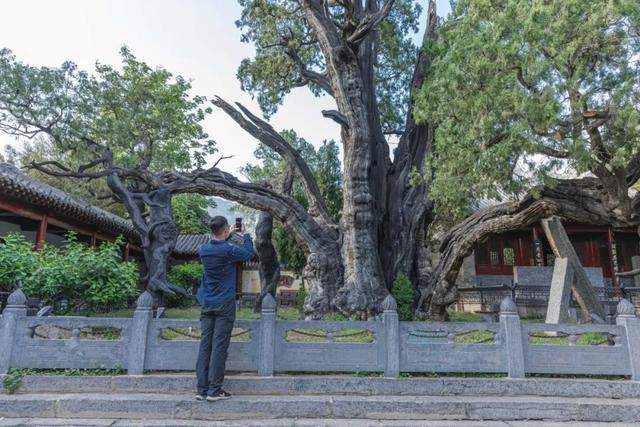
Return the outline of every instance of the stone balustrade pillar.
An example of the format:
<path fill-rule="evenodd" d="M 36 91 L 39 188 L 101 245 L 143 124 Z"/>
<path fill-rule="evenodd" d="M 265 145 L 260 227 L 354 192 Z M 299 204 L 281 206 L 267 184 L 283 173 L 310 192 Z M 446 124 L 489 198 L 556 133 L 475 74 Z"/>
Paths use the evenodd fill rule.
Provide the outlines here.
<path fill-rule="evenodd" d="M 499 315 L 502 334 L 504 339 L 504 344 L 506 351 L 507 371 L 509 378 L 525 378 L 524 348 L 522 330 L 520 319 L 517 311 L 517 307 L 511 296 L 507 296 L 502 302 L 500 306 L 500 315 Z"/>
<path fill-rule="evenodd" d="M 16 347 L 18 343 L 17 329 L 19 324 L 26 316 L 27 311 L 26 306 L 26 297 L 22 290 L 18 288 L 8 297 L 7 305 L 2 313 L 0 324 L 0 374 L 6 374 L 11 366 L 13 356 L 16 352 Z"/>
<path fill-rule="evenodd" d="M 640 381 L 640 319 L 637 317 L 634 305 L 628 299 L 621 299 L 617 306 L 617 311 L 616 324 L 625 328 L 626 340 L 628 350 L 631 374 L 631 379 L 635 381 Z"/>
<path fill-rule="evenodd" d="M 138 297 L 136 309 L 134 313 L 129 333 L 129 340 L 127 348 L 127 371 L 129 375 L 142 375 L 144 371 L 150 324 L 153 318 L 153 311 L 152 309 L 154 300 L 153 296 L 149 291 L 145 291 Z"/>
<path fill-rule="evenodd" d="M 258 375 L 263 376 L 273 376 L 274 371 L 275 351 L 275 337 L 276 315 L 276 301 L 272 295 L 268 292 L 262 300 L 260 326 L 260 334 L 258 352 Z"/>
<path fill-rule="evenodd" d="M 395 299 L 390 293 L 382 302 L 383 314 L 384 336 L 385 352 L 386 356 L 385 361 L 385 376 L 389 378 L 395 378 L 399 376 L 400 372 L 400 342 L 399 319 L 397 311 L 397 304 Z"/>

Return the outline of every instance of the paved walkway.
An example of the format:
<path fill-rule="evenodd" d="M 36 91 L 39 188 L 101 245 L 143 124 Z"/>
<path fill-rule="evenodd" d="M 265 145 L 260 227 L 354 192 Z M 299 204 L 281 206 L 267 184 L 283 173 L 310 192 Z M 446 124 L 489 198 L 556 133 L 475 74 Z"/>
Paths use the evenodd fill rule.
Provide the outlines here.
<path fill-rule="evenodd" d="M 107 419 L 58 419 L 26 418 L 14 419 L 0 418 L 0 426 L 29 426 L 52 427 L 56 426 L 75 427 L 95 427 L 99 426 L 122 427 L 184 427 L 188 426 L 235 427 L 369 427 L 573 427 L 636 426 L 640 424 L 618 423 L 596 423 L 574 422 L 557 423 L 545 421 L 512 421 L 508 422 L 500 421 L 418 421 L 402 420 L 394 421 L 327 419 L 294 419 L 230 421 L 163 420 L 129 420 Z"/>

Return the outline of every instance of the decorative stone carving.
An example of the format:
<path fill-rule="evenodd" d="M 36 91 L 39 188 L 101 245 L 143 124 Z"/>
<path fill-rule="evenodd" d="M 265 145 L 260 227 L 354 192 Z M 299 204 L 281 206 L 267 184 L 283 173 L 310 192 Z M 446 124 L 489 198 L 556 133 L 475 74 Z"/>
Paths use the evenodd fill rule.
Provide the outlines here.
<path fill-rule="evenodd" d="M 137 302 L 137 309 L 150 310 L 153 306 L 154 300 L 153 296 L 149 291 L 145 291 L 138 297 Z"/>
<path fill-rule="evenodd" d="M 397 303 L 394 297 L 390 294 L 385 297 L 385 298 L 382 303 L 382 309 L 385 311 L 396 311 L 397 309 Z"/>
<path fill-rule="evenodd" d="M 276 301 L 272 295 L 270 294 L 266 294 L 262 301 L 262 309 L 274 310 L 276 306 Z"/>
<path fill-rule="evenodd" d="M 500 305 L 500 314 L 517 314 L 517 307 L 511 296 L 506 296 L 503 300 Z"/>
<path fill-rule="evenodd" d="M 617 306 L 617 315 L 620 316 L 631 316 L 635 317 L 636 314 L 634 305 L 628 300 L 623 298 L 619 302 Z"/>
<path fill-rule="evenodd" d="M 7 300 L 7 306 L 19 307 L 27 305 L 26 304 L 27 298 L 23 291 L 19 288 L 17 289 L 11 293 Z"/>

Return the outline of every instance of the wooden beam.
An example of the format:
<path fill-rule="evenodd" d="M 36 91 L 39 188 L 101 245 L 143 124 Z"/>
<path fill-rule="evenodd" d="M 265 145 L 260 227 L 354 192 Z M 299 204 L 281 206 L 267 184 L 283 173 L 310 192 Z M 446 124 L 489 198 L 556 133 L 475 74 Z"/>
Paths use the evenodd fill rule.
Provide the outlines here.
<path fill-rule="evenodd" d="M 126 244 L 125 245 L 123 249 L 122 260 L 122 261 L 127 262 L 129 259 L 130 244 L 128 243 Z"/>
<path fill-rule="evenodd" d="M 581 264 L 573 246 L 571 243 L 559 217 L 554 217 L 541 220 L 545 234 L 556 258 L 567 258 L 569 266 L 573 269 L 574 277 L 572 289 L 575 297 L 586 319 L 592 319 L 599 322 L 603 322 L 606 316 L 602 305 L 598 300 L 584 269 Z"/>

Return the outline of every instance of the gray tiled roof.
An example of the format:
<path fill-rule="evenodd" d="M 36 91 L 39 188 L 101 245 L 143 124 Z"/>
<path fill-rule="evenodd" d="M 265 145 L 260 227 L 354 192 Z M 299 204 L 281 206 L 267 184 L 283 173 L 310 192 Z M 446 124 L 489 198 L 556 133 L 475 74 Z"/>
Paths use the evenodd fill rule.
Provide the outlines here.
<path fill-rule="evenodd" d="M 39 181 L 26 175 L 14 166 L 6 163 L 0 163 L 0 197 L 14 199 L 32 206 L 49 213 L 58 218 L 76 224 L 94 228 L 101 232 L 116 235 L 121 234 L 134 241 L 139 241 L 139 237 L 132 224 L 127 220 L 76 198 L 61 190 Z"/>
<path fill-rule="evenodd" d="M 211 239 L 211 236 L 208 234 L 183 234 L 178 236 L 175 248 L 173 252 L 174 255 L 183 256 L 197 256 L 198 254 L 199 247 Z"/>

